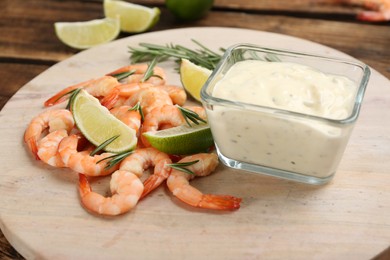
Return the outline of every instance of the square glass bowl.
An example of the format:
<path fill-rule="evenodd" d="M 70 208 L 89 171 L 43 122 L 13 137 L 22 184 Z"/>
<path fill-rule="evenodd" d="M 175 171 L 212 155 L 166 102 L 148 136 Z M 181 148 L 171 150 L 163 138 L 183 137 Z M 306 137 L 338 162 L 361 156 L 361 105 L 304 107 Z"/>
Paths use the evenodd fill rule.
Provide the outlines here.
<path fill-rule="evenodd" d="M 311 184 L 322 184 L 328 182 L 334 175 L 341 159 L 355 123 L 358 117 L 364 93 L 369 79 L 370 73 L 369 67 L 362 63 L 282 50 L 271 49 L 247 44 L 240 44 L 231 47 L 226 51 L 221 61 L 211 75 L 201 91 L 202 104 L 205 108 L 219 158 L 226 165 L 230 167 Z M 334 75 L 346 77 L 354 83 L 350 89 L 349 108 L 339 120 L 324 116 L 318 116 L 304 112 L 295 112 L 283 108 L 265 105 L 256 105 L 248 102 L 238 101 L 234 96 L 221 98 L 216 95 L 216 89 L 225 87 L 219 84 L 234 64 L 249 60 L 260 60 L 269 63 L 290 63 L 304 65 L 329 75 Z M 231 87 L 238 88 L 240 93 L 245 91 L 246 79 L 235 79 L 230 81 Z M 258 94 L 249 94 L 251 100 L 262 94 L 261 90 Z M 278 91 L 283 92 L 283 86 L 278 86 Z M 345 97 L 335 95 L 337 100 Z M 319 105 L 313 102 L 312 106 Z"/>

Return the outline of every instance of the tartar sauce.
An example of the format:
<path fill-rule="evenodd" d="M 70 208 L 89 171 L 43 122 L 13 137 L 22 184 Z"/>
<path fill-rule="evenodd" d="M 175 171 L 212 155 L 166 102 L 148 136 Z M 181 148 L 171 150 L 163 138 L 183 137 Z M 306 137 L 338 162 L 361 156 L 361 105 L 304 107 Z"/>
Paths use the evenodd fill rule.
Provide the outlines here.
<path fill-rule="evenodd" d="M 334 125 L 324 120 L 315 120 L 311 118 L 295 116 L 286 117 L 282 114 L 215 105 L 212 109 L 208 111 L 209 122 L 212 127 L 213 135 L 218 148 L 223 155 L 234 160 L 316 177 L 323 178 L 333 175 L 344 151 L 352 127 L 348 125 Z M 349 116 L 353 107 L 357 87 L 354 82 L 345 77 L 326 74 L 310 67 L 294 63 L 278 62 L 266 62 L 255 60 L 249 60 L 235 63 L 215 86 L 212 95 L 213 97 L 296 112 L 332 119 L 344 119 Z"/>

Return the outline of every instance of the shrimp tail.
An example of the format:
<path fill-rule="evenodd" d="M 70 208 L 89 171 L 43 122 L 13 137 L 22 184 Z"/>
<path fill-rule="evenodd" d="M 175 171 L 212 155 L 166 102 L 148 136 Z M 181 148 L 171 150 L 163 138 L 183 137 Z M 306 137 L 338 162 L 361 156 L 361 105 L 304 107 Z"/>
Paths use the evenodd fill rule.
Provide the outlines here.
<path fill-rule="evenodd" d="M 90 185 L 88 181 L 86 176 L 83 174 L 79 173 L 79 192 L 81 196 L 82 197 L 91 192 L 92 190 Z"/>
<path fill-rule="evenodd" d="M 72 91 L 78 88 L 82 88 L 83 87 L 89 83 L 93 81 L 93 79 L 73 85 L 66 88 L 60 91 L 56 94 L 44 102 L 44 106 L 47 107 L 49 107 L 63 102 L 68 99 L 68 96 L 67 95 Z"/>
<path fill-rule="evenodd" d="M 242 200 L 243 199 L 227 195 L 220 195 L 204 194 L 202 197 L 201 202 L 200 200 L 196 206 L 196 207 L 208 209 L 227 210 L 235 210 L 240 208 L 240 204 Z"/>
<path fill-rule="evenodd" d="M 27 145 L 34 156 L 36 160 L 40 160 L 39 156 L 38 155 L 38 148 L 37 141 L 35 137 L 32 137 L 28 139 L 26 143 L 27 143 Z"/>

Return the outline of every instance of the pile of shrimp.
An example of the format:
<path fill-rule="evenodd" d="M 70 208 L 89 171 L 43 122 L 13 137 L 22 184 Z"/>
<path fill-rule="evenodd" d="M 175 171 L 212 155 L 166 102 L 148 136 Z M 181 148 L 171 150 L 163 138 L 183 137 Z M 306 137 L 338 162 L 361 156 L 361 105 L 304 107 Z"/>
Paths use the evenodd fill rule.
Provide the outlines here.
<path fill-rule="evenodd" d="M 153 76 L 147 80 L 143 80 L 148 67 L 148 64 L 133 64 L 121 68 L 96 79 L 92 79 L 66 88 L 47 100 L 44 104 L 45 110 L 31 121 L 24 134 L 24 140 L 28 149 L 36 159 L 53 167 L 65 167 L 79 174 L 78 189 L 82 206 L 88 211 L 94 214 L 112 216 L 126 213 L 135 207 L 139 201 L 165 182 L 174 197 L 191 206 L 200 208 L 222 210 L 234 210 L 239 208 L 241 199 L 232 196 L 222 195 L 205 194 L 188 184 L 193 178 L 210 175 L 216 168 L 218 164 L 218 159 L 215 153 L 202 153 L 186 156 L 168 155 L 152 147 L 142 135 L 142 133 L 178 126 L 186 123 L 177 105 L 183 106 L 187 98 L 186 93 L 182 87 L 167 84 L 165 71 L 156 65 L 153 69 Z M 72 90 L 81 88 L 97 98 L 103 106 L 107 107 L 113 115 L 136 131 L 138 143 L 136 148 L 117 164 L 111 167 L 107 167 L 108 161 L 114 154 L 106 152 L 90 155 L 95 147 L 85 139 L 76 126 L 71 111 L 64 108 L 59 104 L 66 100 Z M 111 196 L 106 197 L 92 190 L 90 183 L 91 179 L 101 176 L 110 176 Z M 184 163 L 189 162 L 197 162 L 186 167 L 192 174 L 169 167 L 172 162 Z M 188 106 L 184 108 L 192 110 L 202 118 L 207 118 L 204 109 L 200 106 Z M 133 74 L 119 80 L 115 76 L 128 72 Z M 143 182 L 141 178 L 149 168 L 153 171 Z M 139 110 L 131 109 L 136 105 L 141 106 L 143 118 Z"/>

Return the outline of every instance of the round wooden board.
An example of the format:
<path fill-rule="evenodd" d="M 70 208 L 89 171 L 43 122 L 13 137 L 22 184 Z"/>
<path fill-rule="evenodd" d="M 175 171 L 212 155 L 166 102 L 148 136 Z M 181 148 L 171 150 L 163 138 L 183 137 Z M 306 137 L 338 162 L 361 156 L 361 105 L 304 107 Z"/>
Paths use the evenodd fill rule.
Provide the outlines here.
<path fill-rule="evenodd" d="M 43 102 L 54 93 L 66 86 L 95 77 L 129 63 L 128 46 L 136 46 L 141 42 L 164 44 L 171 43 L 193 47 L 192 38 L 215 50 L 237 43 L 252 43 L 269 47 L 280 48 L 350 59 L 347 55 L 322 45 L 296 38 L 272 33 L 232 28 L 188 28 L 142 34 L 126 38 L 82 52 L 53 66 L 27 84 L 6 104 L 0 115 L 0 161 L 3 166 L 0 176 L 0 193 L 1 229 L 11 244 L 26 258 L 69 259 L 122 259 L 126 258 L 147 259 L 164 258 L 187 259 L 255 259 L 302 259 L 308 256 L 313 259 L 367 259 L 375 256 L 389 245 L 390 239 L 390 84 L 389 80 L 373 70 L 359 119 L 335 178 L 325 186 L 312 186 L 241 171 L 232 170 L 220 165 L 212 176 L 195 180 L 193 184 L 205 193 L 228 194 L 243 198 L 242 207 L 235 212 L 216 212 L 190 208 L 173 198 L 164 185 L 140 202 L 134 210 L 122 216 L 110 218 L 94 216 L 84 210 L 80 204 L 76 187 L 77 174 L 67 169 L 55 169 L 33 159 L 25 148 L 22 138 L 26 126 L 33 117 L 43 110 Z M 173 61 L 162 64 L 167 71 L 169 83 L 180 84 L 179 77 L 173 68 Z M 102 188 L 106 183 L 106 178 L 94 184 Z"/>

